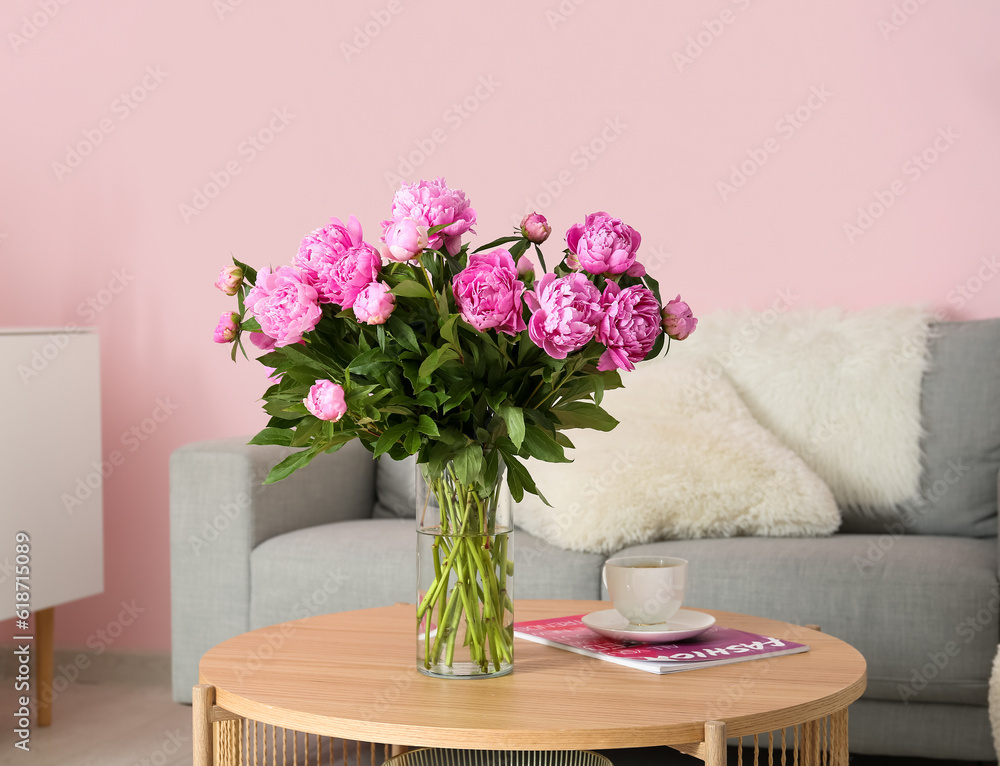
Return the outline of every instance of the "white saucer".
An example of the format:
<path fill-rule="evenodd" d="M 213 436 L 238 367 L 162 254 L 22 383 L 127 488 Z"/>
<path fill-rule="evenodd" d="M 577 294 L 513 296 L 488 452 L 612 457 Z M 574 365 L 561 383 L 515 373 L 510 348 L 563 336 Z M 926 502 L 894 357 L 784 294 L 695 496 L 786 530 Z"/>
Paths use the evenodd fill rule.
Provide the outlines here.
<path fill-rule="evenodd" d="M 691 610 L 681 609 L 666 623 L 645 626 L 633 625 L 613 608 L 584 615 L 581 619 L 586 626 L 600 635 L 616 640 L 645 643 L 671 643 L 699 635 L 715 624 L 715 618 L 707 614 Z"/>

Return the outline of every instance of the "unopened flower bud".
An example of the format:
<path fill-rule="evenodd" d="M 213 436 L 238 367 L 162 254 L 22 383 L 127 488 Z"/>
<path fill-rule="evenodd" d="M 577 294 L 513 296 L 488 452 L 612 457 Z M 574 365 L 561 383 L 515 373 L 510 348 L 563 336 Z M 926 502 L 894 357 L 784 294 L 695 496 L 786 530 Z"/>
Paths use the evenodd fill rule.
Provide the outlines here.
<path fill-rule="evenodd" d="M 551 233 L 551 227 L 544 216 L 538 213 L 533 212 L 524 216 L 521 222 L 520 227 L 522 235 L 531 242 L 537 244 L 541 244 L 548 238 Z"/>
<path fill-rule="evenodd" d="M 238 325 L 239 315 L 234 312 L 225 312 L 221 315 L 214 333 L 214 341 L 217 343 L 229 343 L 235 340 L 238 332 Z"/>
<path fill-rule="evenodd" d="M 243 282 L 244 272 L 240 267 L 235 266 L 231 266 L 222 269 L 215 283 L 216 287 L 226 294 L 232 296 L 236 294 Z"/>

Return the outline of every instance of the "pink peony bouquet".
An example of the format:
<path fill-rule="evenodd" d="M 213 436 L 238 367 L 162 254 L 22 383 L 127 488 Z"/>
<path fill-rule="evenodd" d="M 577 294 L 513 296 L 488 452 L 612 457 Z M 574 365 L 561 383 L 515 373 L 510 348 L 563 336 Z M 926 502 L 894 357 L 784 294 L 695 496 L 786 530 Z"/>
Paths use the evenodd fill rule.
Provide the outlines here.
<path fill-rule="evenodd" d="M 698 321 L 679 295 L 664 305 L 657 284 L 639 260 L 641 236 L 634 228 L 604 212 L 593 212 L 567 230 L 562 260 L 547 272 L 541 246 L 551 235 L 551 225 L 537 212 L 525 216 L 518 232 L 473 249 L 464 241 L 478 219 L 465 194 L 439 179 L 403 185 L 396 193 L 378 245 L 366 241 L 357 218 L 335 219 L 305 237 L 288 265 L 257 270 L 237 261 L 222 271 L 215 286 L 238 299 L 238 311 L 224 313 L 215 332 L 216 342 L 233 344 L 234 359 L 245 332 L 255 347 L 267 352 L 258 359 L 273 370 L 273 384 L 263 396 L 271 421 L 252 443 L 303 447 L 272 470 L 268 482 L 284 478 L 322 452 L 331 452 L 357 437 L 371 453 L 400 459 L 409 455 L 438 468 L 459 456 L 463 482 L 485 485 L 502 458 L 513 498 L 539 491 L 521 461 L 530 457 L 553 462 L 566 462 L 565 449 L 572 446 L 562 431 L 582 427 L 610 430 L 618 423 L 599 406 L 604 390 L 622 386 L 620 374 L 690 335 Z"/>

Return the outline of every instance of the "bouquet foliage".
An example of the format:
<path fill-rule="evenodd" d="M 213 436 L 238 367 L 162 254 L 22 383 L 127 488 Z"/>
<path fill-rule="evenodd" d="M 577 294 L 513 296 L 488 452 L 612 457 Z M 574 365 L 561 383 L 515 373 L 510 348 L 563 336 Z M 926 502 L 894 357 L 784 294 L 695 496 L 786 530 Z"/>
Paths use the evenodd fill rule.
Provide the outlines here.
<path fill-rule="evenodd" d="M 233 358 L 246 336 L 266 353 L 257 360 L 272 369 L 274 382 L 262 397 L 271 421 L 251 442 L 303 448 L 273 467 L 266 482 L 281 480 L 322 454 L 357 439 L 376 457 L 385 454 L 396 460 L 412 454 L 437 477 L 450 461 L 460 483 L 486 490 L 494 485 L 501 457 L 512 497 L 519 501 L 525 492 L 540 493 L 523 461 L 568 462 L 565 450 L 574 446 L 564 432 L 573 428 L 612 429 L 618 422 L 600 407 L 604 391 L 622 386 L 619 372 L 662 352 L 667 338 L 684 339 L 698 322 L 679 297 L 663 306 L 657 283 L 636 259 L 641 237 L 632 227 L 600 211 L 569 229 L 561 260 L 549 273 L 540 247 L 551 231 L 541 214 L 526 215 L 519 232 L 473 249 L 461 240 L 477 220 L 465 194 L 439 180 L 403 185 L 394 198 L 391 218 L 384 221 L 380 249 L 364 241 L 360 224 L 352 215 L 346 223 L 336 219 L 304 238 L 291 265 L 257 271 L 238 260 L 221 274 L 216 286 L 238 299 L 238 311 L 222 314 L 215 340 L 234 343 Z M 542 270 L 541 276 L 526 255 L 532 249 Z"/>

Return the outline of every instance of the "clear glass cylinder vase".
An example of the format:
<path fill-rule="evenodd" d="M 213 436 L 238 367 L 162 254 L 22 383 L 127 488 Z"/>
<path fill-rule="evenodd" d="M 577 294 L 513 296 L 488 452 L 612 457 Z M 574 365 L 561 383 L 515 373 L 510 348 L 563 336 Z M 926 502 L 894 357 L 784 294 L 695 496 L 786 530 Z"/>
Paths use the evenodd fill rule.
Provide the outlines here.
<path fill-rule="evenodd" d="M 487 486 L 474 482 L 463 485 L 453 463 L 446 463 L 437 474 L 426 464 L 418 464 L 416 480 L 417 566 L 417 667 L 423 674 L 445 678 L 485 678 L 503 675 L 513 670 L 513 564 L 509 538 L 512 530 L 511 503 L 504 479 L 504 468 L 501 460 L 496 479 Z"/>

